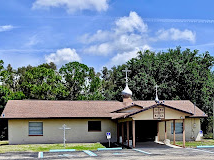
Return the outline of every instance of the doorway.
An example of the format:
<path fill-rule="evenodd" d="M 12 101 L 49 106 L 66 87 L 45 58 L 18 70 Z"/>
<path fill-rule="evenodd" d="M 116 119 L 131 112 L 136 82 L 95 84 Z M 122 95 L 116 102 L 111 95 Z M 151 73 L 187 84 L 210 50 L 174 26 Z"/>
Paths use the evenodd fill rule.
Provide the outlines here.
<path fill-rule="evenodd" d="M 140 142 L 153 141 L 155 140 L 155 136 L 157 136 L 157 121 L 153 120 L 137 120 L 136 123 L 136 128 L 135 126 L 136 132 L 136 142 Z"/>

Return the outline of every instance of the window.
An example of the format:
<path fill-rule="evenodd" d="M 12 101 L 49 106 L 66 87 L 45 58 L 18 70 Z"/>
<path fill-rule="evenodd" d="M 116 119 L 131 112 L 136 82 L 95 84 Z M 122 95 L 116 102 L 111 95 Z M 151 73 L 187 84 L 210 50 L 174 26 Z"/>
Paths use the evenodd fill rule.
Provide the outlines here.
<path fill-rule="evenodd" d="M 43 122 L 29 122 L 29 135 L 32 136 L 42 136 L 43 134 Z"/>
<path fill-rule="evenodd" d="M 183 132 L 183 123 L 175 123 L 175 134 L 182 134 Z M 171 123 L 171 134 L 173 134 L 173 129 L 174 131 L 173 127 L 173 123 Z"/>
<path fill-rule="evenodd" d="M 101 121 L 88 121 L 88 131 L 101 131 Z"/>

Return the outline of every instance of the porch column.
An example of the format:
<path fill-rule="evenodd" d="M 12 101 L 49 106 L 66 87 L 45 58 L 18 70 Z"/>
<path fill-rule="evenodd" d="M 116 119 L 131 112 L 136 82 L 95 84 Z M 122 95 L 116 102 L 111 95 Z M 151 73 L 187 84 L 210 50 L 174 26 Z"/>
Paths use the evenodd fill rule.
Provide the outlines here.
<path fill-rule="evenodd" d="M 129 121 L 127 121 L 127 142 L 128 140 L 127 144 L 128 142 L 128 148 L 129 146 Z"/>
<path fill-rule="evenodd" d="M 175 146 L 175 120 L 173 120 L 173 143 Z"/>
<path fill-rule="evenodd" d="M 119 134 L 120 128 L 118 127 L 120 127 L 119 123 L 117 123 L 117 143 L 119 143 L 119 135 L 120 133 Z"/>
<path fill-rule="evenodd" d="M 157 141 L 159 141 L 159 121 L 157 121 Z"/>
<path fill-rule="evenodd" d="M 167 132 L 166 121 L 165 122 L 165 141 L 167 138 Z"/>
<path fill-rule="evenodd" d="M 124 144 L 124 123 L 122 121 L 122 144 Z"/>
<path fill-rule="evenodd" d="M 185 119 L 183 119 L 183 148 L 185 148 Z"/>
<path fill-rule="evenodd" d="M 133 148 L 135 148 L 135 142 L 136 144 L 135 139 L 135 120 L 133 120 L 132 123 L 132 130 L 133 134 L 132 132 L 133 136 Z"/>

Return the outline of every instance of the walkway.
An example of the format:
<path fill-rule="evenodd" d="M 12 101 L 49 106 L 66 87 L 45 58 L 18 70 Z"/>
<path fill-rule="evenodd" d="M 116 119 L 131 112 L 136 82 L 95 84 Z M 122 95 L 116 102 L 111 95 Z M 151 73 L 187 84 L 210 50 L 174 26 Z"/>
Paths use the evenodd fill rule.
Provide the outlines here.
<path fill-rule="evenodd" d="M 159 144 L 155 142 L 151 141 L 146 141 L 148 142 L 137 142 L 136 144 L 136 148 L 172 148 L 164 144 Z"/>

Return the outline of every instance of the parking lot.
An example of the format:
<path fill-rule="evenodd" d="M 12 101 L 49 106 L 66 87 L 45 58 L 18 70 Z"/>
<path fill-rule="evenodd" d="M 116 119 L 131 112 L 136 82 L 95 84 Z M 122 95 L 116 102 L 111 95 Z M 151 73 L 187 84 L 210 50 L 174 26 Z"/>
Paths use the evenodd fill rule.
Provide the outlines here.
<path fill-rule="evenodd" d="M 9 153 L 0 154 L 0 159 L 76 159 L 84 160 L 93 159 L 109 159 L 113 160 L 120 159 L 128 159 L 132 160 L 137 159 L 171 159 L 175 160 L 179 159 L 187 159 L 191 160 L 196 159 L 214 159 L 214 148 L 193 149 L 175 148 L 138 148 L 136 149 L 128 149 L 114 150 L 92 151 L 82 151 L 60 152 L 44 152 L 42 158 L 38 158 L 38 152 L 7 152 Z"/>

